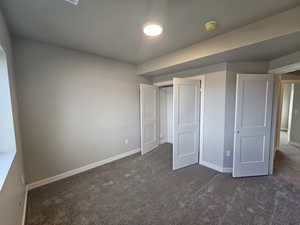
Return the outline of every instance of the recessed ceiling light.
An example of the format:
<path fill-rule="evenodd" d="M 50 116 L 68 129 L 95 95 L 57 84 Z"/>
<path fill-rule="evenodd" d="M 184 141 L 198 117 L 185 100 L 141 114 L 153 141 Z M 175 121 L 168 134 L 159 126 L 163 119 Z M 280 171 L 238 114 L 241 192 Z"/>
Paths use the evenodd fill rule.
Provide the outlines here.
<path fill-rule="evenodd" d="M 149 36 L 157 36 L 161 34 L 163 30 L 163 28 L 158 24 L 146 24 L 143 29 L 144 33 Z"/>

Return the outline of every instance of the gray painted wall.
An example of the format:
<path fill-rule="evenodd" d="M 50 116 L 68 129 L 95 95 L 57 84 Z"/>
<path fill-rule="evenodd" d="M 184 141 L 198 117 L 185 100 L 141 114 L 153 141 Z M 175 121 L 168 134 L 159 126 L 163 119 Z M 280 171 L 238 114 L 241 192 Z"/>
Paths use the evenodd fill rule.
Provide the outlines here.
<path fill-rule="evenodd" d="M 293 108 L 292 121 L 291 125 L 290 138 L 290 142 L 293 142 L 298 144 L 299 146 L 300 144 L 300 85 L 299 83 L 295 83 L 294 86 L 294 93 Z"/>
<path fill-rule="evenodd" d="M 17 153 L 9 172 L 4 185 L 0 193 L 0 225 L 21 225 L 24 202 L 25 190 L 25 186 L 22 182 L 22 177 L 24 177 L 23 168 L 22 150 L 21 149 L 20 136 L 18 124 L 17 111 L 17 102 L 15 96 L 15 88 L 14 79 L 15 81 L 12 59 L 13 59 L 11 46 L 9 34 L 5 24 L 4 19 L 0 11 L 0 44 L 5 51 L 7 56 L 8 64 L 8 69 L 11 87 L 12 101 L 13 107 L 13 111 L 15 123 L 15 129 L 17 140 Z"/>
<path fill-rule="evenodd" d="M 23 143 L 26 177 L 26 182 L 29 183 L 74 169 L 129 151 L 140 148 L 139 96 L 139 83 L 150 83 L 142 77 L 136 75 L 136 67 L 128 64 L 118 62 L 92 55 L 31 41 L 17 39 L 14 41 L 16 61 L 18 96 L 20 108 L 20 118 Z M 125 146 L 125 139 L 130 140 Z"/>
<path fill-rule="evenodd" d="M 216 165 L 223 168 L 224 142 L 225 120 L 225 105 L 226 83 L 226 71 L 219 71 L 217 72 L 209 73 L 205 75 L 204 112 L 204 120 L 203 155 L 202 159 L 206 162 Z"/>
<path fill-rule="evenodd" d="M 291 89 L 291 84 L 283 84 L 283 99 L 282 106 L 281 123 L 281 129 L 288 129 L 289 116 L 290 108 Z"/>
<path fill-rule="evenodd" d="M 224 133 L 225 137 L 224 144 L 224 153 L 223 160 L 224 158 L 223 167 L 227 168 L 231 168 L 233 165 L 233 160 L 234 138 L 235 116 L 236 89 L 236 72 L 228 71 L 227 70 L 226 77 L 226 94 L 225 119 L 225 128 Z"/>

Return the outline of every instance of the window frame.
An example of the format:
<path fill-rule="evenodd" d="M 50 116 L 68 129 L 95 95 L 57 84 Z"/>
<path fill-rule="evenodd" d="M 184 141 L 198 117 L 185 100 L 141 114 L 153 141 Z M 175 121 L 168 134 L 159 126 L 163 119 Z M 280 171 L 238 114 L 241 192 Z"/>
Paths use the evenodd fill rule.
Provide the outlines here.
<path fill-rule="evenodd" d="M 8 174 L 10 170 L 12 164 L 16 155 L 16 150 L 17 152 L 16 145 L 15 124 L 13 110 L 13 103 L 10 76 L 8 66 L 8 60 L 7 55 L 4 49 L 0 45 L 0 192 L 3 187 Z M 6 109 L 5 110 L 1 112 L 2 109 Z"/>

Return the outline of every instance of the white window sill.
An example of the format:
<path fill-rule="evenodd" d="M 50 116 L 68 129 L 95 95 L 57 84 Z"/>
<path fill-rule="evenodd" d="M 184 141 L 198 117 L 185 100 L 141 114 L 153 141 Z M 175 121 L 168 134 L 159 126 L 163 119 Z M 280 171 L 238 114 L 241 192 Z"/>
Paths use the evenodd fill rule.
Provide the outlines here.
<path fill-rule="evenodd" d="M 0 191 L 1 191 L 3 186 L 5 182 L 5 180 L 9 172 L 11 166 L 13 162 L 16 152 L 0 152 Z"/>

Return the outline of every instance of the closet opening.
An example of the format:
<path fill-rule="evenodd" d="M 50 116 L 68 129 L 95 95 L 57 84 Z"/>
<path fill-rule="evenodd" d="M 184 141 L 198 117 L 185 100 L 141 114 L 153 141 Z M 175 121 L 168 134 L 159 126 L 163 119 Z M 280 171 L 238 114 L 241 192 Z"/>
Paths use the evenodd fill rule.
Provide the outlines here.
<path fill-rule="evenodd" d="M 153 85 L 141 84 L 140 89 L 140 103 L 141 125 L 141 153 L 145 154 L 153 150 L 158 151 L 169 151 L 170 157 L 165 158 L 170 158 L 173 170 L 185 167 L 197 163 L 201 162 L 202 143 L 203 129 L 202 125 L 204 89 L 204 76 L 198 76 L 190 78 L 175 78 L 171 81 L 156 83 Z"/>
<path fill-rule="evenodd" d="M 159 87 L 159 110 L 160 112 L 159 117 L 160 131 L 160 135 L 159 144 L 163 144 L 167 143 L 172 144 L 173 142 L 173 85 L 168 85 L 170 86 L 165 86 Z"/>

